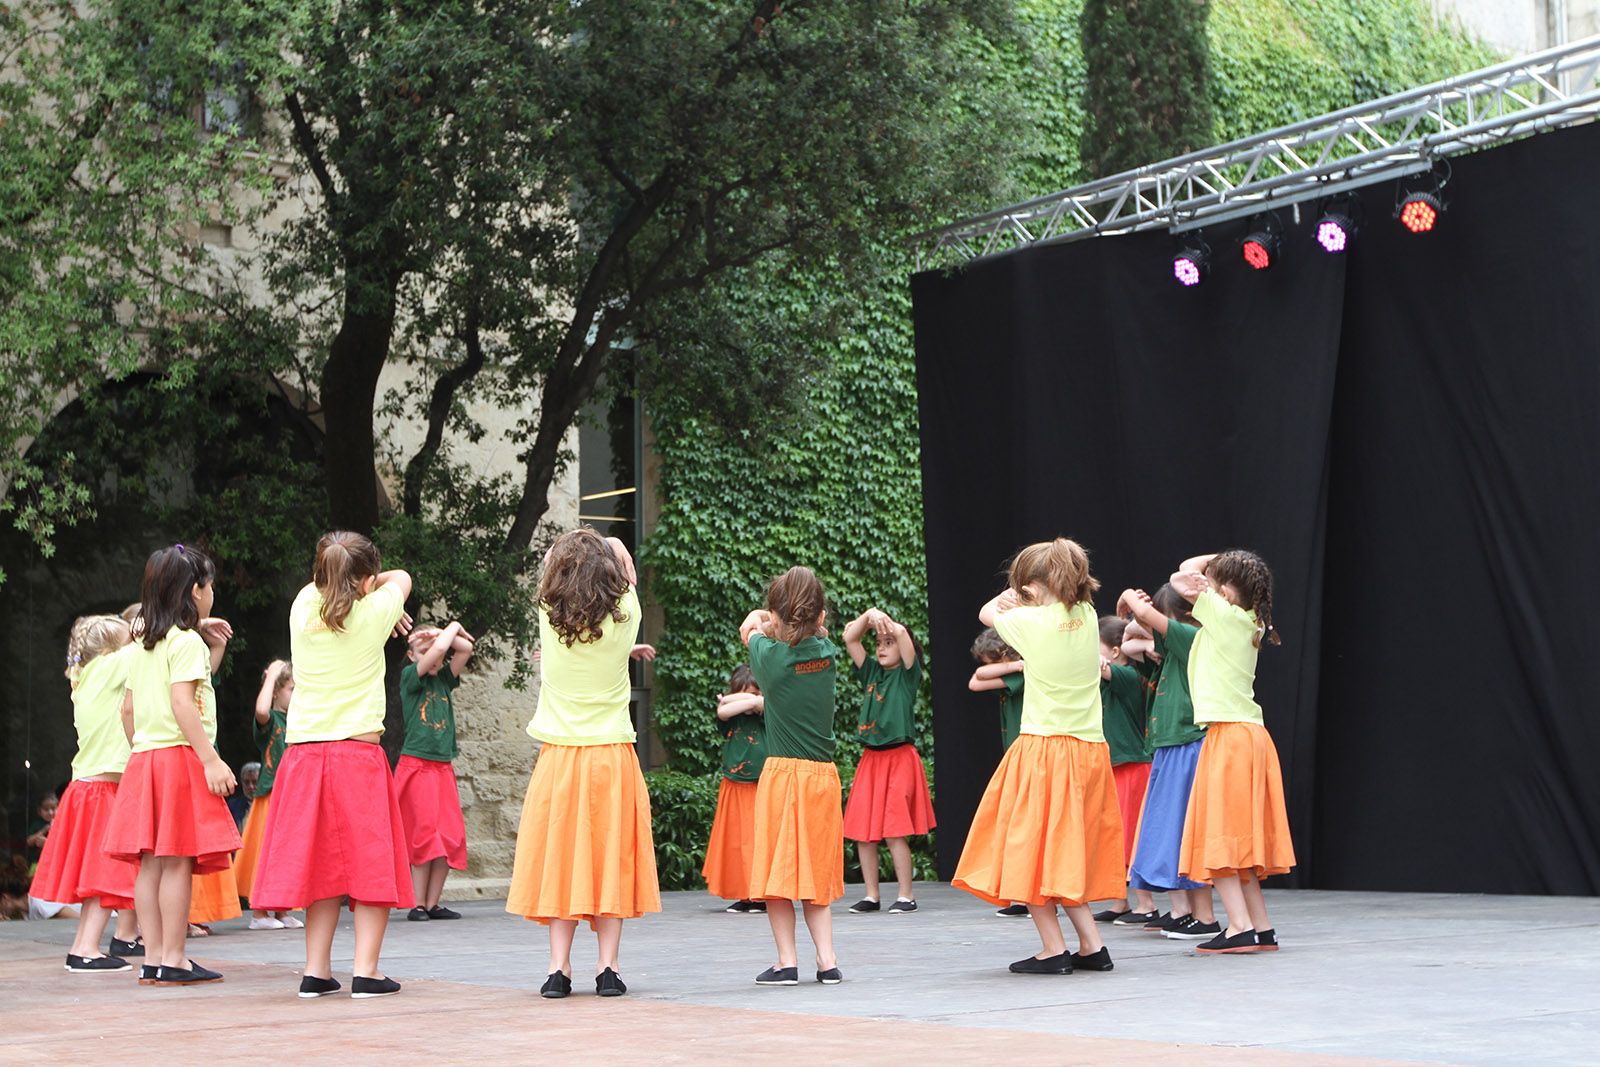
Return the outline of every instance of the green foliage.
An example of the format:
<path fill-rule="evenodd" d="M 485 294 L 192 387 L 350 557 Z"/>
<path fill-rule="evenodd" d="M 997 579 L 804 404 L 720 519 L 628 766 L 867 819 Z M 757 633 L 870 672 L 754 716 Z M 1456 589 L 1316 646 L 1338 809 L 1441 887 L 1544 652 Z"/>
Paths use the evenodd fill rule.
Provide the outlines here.
<path fill-rule="evenodd" d="M 672 771 L 653 771 L 645 775 L 652 806 L 652 826 L 660 887 L 664 890 L 689 890 L 706 888 L 701 873 L 716 807 L 720 783 L 718 774 L 693 775 Z"/>
<path fill-rule="evenodd" d="M 1081 23 L 1084 54 L 1087 58 L 1085 102 L 1089 120 L 1084 140 L 1083 158 L 1090 176 L 1098 177 L 1123 172 L 1149 162 L 1184 154 L 1214 143 L 1212 106 L 1208 91 L 1210 68 L 1206 26 L 1211 0 L 1085 0 Z"/>

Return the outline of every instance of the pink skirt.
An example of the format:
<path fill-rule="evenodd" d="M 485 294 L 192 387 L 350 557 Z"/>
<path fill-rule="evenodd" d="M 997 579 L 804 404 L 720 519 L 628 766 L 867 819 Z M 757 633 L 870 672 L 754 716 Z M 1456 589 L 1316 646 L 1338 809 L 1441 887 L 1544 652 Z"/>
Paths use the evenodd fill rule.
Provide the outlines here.
<path fill-rule="evenodd" d="M 464 870 L 467 865 L 466 834 L 455 774 L 451 763 L 401 755 L 393 773 L 408 846 L 409 862 L 414 866 L 424 865 L 443 857 L 451 870 Z"/>
<path fill-rule="evenodd" d="M 876 842 L 888 838 L 927 834 L 936 824 L 923 765 L 914 745 L 906 744 L 892 748 L 864 750 L 853 781 L 843 817 L 843 837 L 853 841 Z"/>
<path fill-rule="evenodd" d="M 410 909 L 415 903 L 404 830 L 394 783 L 385 754 L 378 744 L 347 740 L 290 745 L 278 768 L 251 899 L 253 909 L 275 911 L 298 909 L 320 900 L 349 896 L 351 904 Z"/>
<path fill-rule="evenodd" d="M 204 875 L 230 868 L 232 852 L 241 845 L 240 836 L 224 799 L 209 792 L 201 762 L 189 746 L 181 745 L 133 753 L 125 769 L 101 847 L 114 859 L 137 863 L 142 854 L 195 858 L 193 874 Z"/>
<path fill-rule="evenodd" d="M 117 796 L 118 783 L 107 781 L 73 781 L 63 794 L 28 894 L 44 900 L 73 904 L 98 898 L 102 908 L 131 908 L 137 864 L 110 857 L 101 847 Z"/>

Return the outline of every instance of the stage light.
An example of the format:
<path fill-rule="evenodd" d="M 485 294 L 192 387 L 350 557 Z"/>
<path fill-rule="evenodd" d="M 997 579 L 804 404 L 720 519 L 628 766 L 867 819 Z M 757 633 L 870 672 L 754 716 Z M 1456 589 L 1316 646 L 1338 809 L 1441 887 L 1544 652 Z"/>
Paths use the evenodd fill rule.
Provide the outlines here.
<path fill-rule="evenodd" d="M 1173 275 L 1176 281 L 1187 288 L 1197 286 L 1203 282 L 1210 270 L 1210 249 L 1202 239 L 1182 244 L 1178 253 L 1174 255 L 1172 263 Z"/>
<path fill-rule="evenodd" d="M 1259 271 L 1270 269 L 1278 258 L 1282 244 L 1282 226 L 1275 214 L 1268 213 L 1253 221 L 1247 233 L 1240 241 L 1241 255 L 1247 265 L 1254 270 Z"/>
<path fill-rule="evenodd" d="M 1360 201 L 1352 195 L 1345 194 L 1328 202 L 1319 218 L 1315 232 L 1315 238 L 1319 246 L 1327 253 L 1340 254 L 1349 250 L 1359 228 Z"/>
<path fill-rule="evenodd" d="M 1435 227 L 1444 208 L 1441 198 L 1430 192 L 1416 192 L 1406 196 L 1397 209 L 1397 217 L 1402 224 L 1413 233 L 1422 233 L 1431 232 Z"/>

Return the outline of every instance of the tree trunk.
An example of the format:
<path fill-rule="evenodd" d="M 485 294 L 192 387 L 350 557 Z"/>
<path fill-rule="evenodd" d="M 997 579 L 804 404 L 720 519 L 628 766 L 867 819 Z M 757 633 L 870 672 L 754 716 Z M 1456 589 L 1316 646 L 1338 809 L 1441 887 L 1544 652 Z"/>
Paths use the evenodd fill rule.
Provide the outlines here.
<path fill-rule="evenodd" d="M 386 300 L 362 302 L 381 306 L 359 309 L 353 285 L 346 285 L 345 315 L 332 344 L 321 382 L 321 398 L 325 427 L 323 458 L 331 527 L 371 535 L 379 519 L 379 488 L 375 460 L 374 414 L 377 384 L 389 355 L 395 315 L 394 286 L 388 286 Z"/>

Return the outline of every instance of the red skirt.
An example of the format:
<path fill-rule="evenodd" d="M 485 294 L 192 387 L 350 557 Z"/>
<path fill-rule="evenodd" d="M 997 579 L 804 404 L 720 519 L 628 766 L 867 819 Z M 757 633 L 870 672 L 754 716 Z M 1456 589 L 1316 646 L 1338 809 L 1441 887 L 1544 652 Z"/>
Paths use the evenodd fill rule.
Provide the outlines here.
<path fill-rule="evenodd" d="M 384 751 L 378 744 L 350 740 L 290 745 L 277 771 L 251 898 L 255 910 L 280 911 L 301 908 L 320 900 L 349 897 L 352 904 L 408 909 L 416 905 L 403 827 L 393 780 Z"/>
<path fill-rule="evenodd" d="M 418 867 L 443 857 L 451 870 L 464 870 L 467 865 L 466 834 L 455 774 L 451 763 L 401 755 L 394 772 L 394 779 L 407 841 L 410 864 Z"/>
<path fill-rule="evenodd" d="M 936 824 L 923 765 L 914 745 L 906 744 L 887 749 L 865 749 L 856 771 L 843 817 L 843 837 L 854 841 L 875 842 L 888 838 L 927 834 Z"/>
<path fill-rule="evenodd" d="M 718 801 L 707 848 L 702 874 L 712 895 L 729 900 L 752 899 L 751 867 L 754 850 L 755 818 L 755 801 L 758 785 L 754 782 L 738 782 L 723 778 L 720 783 Z"/>
<path fill-rule="evenodd" d="M 1131 863 L 1146 791 L 1151 771 L 1151 762 L 1137 762 L 1114 765 L 1112 770 L 1123 827 L 1125 863 Z"/>
<path fill-rule="evenodd" d="M 270 806 L 270 793 L 253 798 L 242 832 L 242 845 L 234 859 L 233 870 L 239 895 L 249 899 L 252 891 Z"/>
<path fill-rule="evenodd" d="M 131 908 L 138 864 L 112 858 L 101 848 L 119 789 L 115 781 L 72 781 L 63 794 L 28 894 L 39 899 L 71 904 L 98 898 L 102 908 Z"/>
<path fill-rule="evenodd" d="M 125 769 L 101 847 L 112 857 L 136 863 L 142 854 L 195 858 L 193 873 L 203 875 L 230 868 L 232 852 L 240 846 L 240 836 L 224 799 L 209 792 L 200 760 L 189 746 L 181 745 L 133 753 Z"/>

